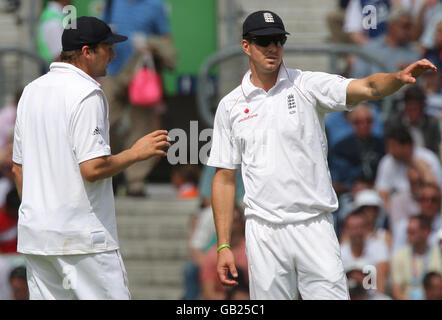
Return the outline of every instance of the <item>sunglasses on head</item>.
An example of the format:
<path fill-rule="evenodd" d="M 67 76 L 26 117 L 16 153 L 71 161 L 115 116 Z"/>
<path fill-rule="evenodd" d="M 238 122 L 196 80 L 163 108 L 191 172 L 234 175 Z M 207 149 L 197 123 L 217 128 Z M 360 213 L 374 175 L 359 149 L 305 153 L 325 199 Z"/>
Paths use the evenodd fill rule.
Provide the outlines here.
<path fill-rule="evenodd" d="M 284 35 L 280 35 L 276 36 L 252 36 L 247 38 L 247 40 L 251 41 L 258 45 L 258 46 L 265 47 L 269 46 L 272 42 L 273 43 L 278 47 L 282 47 L 285 43 L 287 39 L 288 38 Z"/>

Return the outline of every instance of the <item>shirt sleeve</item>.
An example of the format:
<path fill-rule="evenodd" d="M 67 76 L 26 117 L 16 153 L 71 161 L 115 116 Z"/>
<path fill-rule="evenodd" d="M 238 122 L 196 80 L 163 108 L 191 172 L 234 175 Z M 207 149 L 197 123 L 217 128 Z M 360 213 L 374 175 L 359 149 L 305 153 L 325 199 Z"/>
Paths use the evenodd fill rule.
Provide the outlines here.
<path fill-rule="evenodd" d="M 235 170 L 239 168 L 241 163 L 241 156 L 239 143 L 233 136 L 228 112 L 224 106 L 223 102 L 220 102 L 215 117 L 211 149 L 209 159 L 207 165 L 222 168 Z"/>
<path fill-rule="evenodd" d="M 306 89 L 316 102 L 316 106 L 323 112 L 330 112 L 344 110 L 351 110 L 346 104 L 347 87 L 353 79 L 348 79 L 343 76 L 321 72 L 305 72 L 304 88 Z"/>
<path fill-rule="evenodd" d="M 73 114 L 71 120 L 71 131 L 72 147 L 78 163 L 80 163 L 94 158 L 111 155 L 111 150 L 109 144 L 109 134 L 105 100 L 99 91 L 94 91 L 81 102 L 79 106 Z"/>
<path fill-rule="evenodd" d="M 13 145 L 13 153 L 12 158 L 13 162 L 18 164 L 22 164 L 22 142 L 21 127 L 21 123 L 20 119 L 21 119 L 20 112 L 22 108 L 24 93 L 23 93 L 21 98 L 19 101 L 17 108 L 17 114 L 15 122 L 14 130 Z"/>

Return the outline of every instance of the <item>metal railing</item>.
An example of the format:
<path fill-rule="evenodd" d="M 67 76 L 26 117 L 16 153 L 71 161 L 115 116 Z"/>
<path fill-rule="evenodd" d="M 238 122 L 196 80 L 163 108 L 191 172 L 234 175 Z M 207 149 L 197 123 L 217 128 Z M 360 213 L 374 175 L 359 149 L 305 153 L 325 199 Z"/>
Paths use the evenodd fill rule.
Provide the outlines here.
<path fill-rule="evenodd" d="M 214 95 L 214 91 L 209 78 L 210 70 L 220 63 L 236 57 L 245 55 L 239 45 L 224 48 L 206 59 L 200 69 L 198 77 L 197 96 L 198 110 L 205 124 L 209 126 L 213 126 L 214 114 L 211 110 L 210 97 Z M 328 54 L 330 58 L 329 68 L 328 73 L 338 73 L 337 67 L 339 55 L 346 54 L 354 54 L 370 62 L 379 67 L 380 72 L 389 72 L 385 64 L 375 56 L 368 54 L 359 47 L 352 45 L 327 45 L 317 46 L 289 45 L 284 47 L 284 54 L 291 53 L 315 55 L 321 55 Z M 392 100 L 390 96 L 382 100 L 382 113 L 384 118 L 389 114 L 392 107 Z"/>
<path fill-rule="evenodd" d="M 20 57 L 20 63 L 14 71 L 15 74 L 19 75 L 14 80 L 17 81 L 16 86 L 17 88 L 24 85 L 26 81 L 25 82 L 23 78 L 25 74 L 24 65 L 24 59 L 28 59 L 33 63 L 35 63 L 40 73 L 46 72 L 48 69 L 48 65 L 46 61 L 38 54 L 29 50 L 23 48 L 15 47 L 11 47 L 7 48 L 0 48 L 0 102 L 3 106 L 6 89 L 6 84 L 13 80 L 9 79 L 4 75 L 8 74 L 5 71 L 4 57 L 8 55 L 12 55 Z M 39 76 L 40 74 L 36 75 Z"/>

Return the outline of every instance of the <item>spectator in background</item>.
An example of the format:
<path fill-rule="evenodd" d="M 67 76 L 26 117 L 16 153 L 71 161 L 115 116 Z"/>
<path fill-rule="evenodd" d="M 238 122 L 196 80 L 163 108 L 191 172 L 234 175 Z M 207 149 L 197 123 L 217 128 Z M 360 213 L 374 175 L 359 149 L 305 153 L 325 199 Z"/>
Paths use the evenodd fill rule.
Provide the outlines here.
<path fill-rule="evenodd" d="M 326 115 L 325 124 L 328 146 L 330 151 L 336 144 L 354 133 L 354 129 L 350 121 L 350 116 L 351 112 L 345 111 L 340 111 L 332 113 Z M 373 118 L 374 120 L 371 133 L 374 136 L 378 138 L 383 138 L 384 134 L 383 122 L 381 114 L 376 106 L 370 106 L 372 111 Z"/>
<path fill-rule="evenodd" d="M 364 289 L 364 280 L 367 276 L 362 269 L 358 268 L 354 268 L 346 272 L 346 275 L 348 280 L 349 292 L 351 300 L 391 300 L 391 297 L 376 291 L 375 289 Z"/>
<path fill-rule="evenodd" d="M 408 219 L 409 217 L 418 215 L 420 213 L 420 209 L 418 201 L 421 188 L 424 182 L 424 175 L 420 172 L 419 168 L 412 166 L 408 166 L 407 171 L 407 175 L 410 186 L 408 190 L 395 193 L 391 196 L 391 209 L 389 213 L 389 220 L 392 229 L 394 234 L 398 224 L 402 219 Z"/>
<path fill-rule="evenodd" d="M 424 147 L 434 152 L 438 157 L 441 138 L 441 134 L 438 121 L 424 113 L 425 108 L 426 98 L 424 90 L 419 85 L 414 85 L 406 88 L 404 92 L 404 107 L 403 111 L 397 113 L 393 113 L 384 127 L 394 129 L 396 124 L 401 124 L 407 127 L 413 139 L 414 146 L 420 147 Z"/>
<path fill-rule="evenodd" d="M 208 250 L 215 244 L 217 240 L 212 208 L 211 205 L 202 208 L 200 212 L 192 217 L 190 225 L 188 245 L 188 253 L 189 258 L 184 267 L 184 300 L 194 300 L 199 298 L 201 292 L 199 276 L 204 264 L 204 258 Z"/>
<path fill-rule="evenodd" d="M 339 142 L 331 149 L 329 157 L 329 164 L 334 188 L 338 194 L 349 190 L 355 178 L 362 175 L 368 178 L 374 180 L 378 164 L 385 153 L 383 140 L 372 135 L 372 130 L 374 119 L 371 108 L 365 103 L 361 103 L 349 114 L 349 119 L 354 129 L 354 133 Z"/>
<path fill-rule="evenodd" d="M 54 1 L 49 1 L 40 16 L 37 29 L 37 42 L 39 54 L 49 63 L 50 63 L 57 59 L 62 50 L 62 44 L 61 40 L 64 27 L 63 24 L 64 15 L 63 11 L 63 7 L 71 4 L 73 0 L 52 0 Z"/>
<path fill-rule="evenodd" d="M 200 279 L 202 288 L 203 299 L 208 300 L 224 300 L 227 296 L 227 289 L 221 283 L 217 275 L 217 247 L 216 243 L 207 253 L 204 258 L 203 267 L 201 271 Z M 247 259 L 245 251 L 245 222 L 243 214 L 237 207 L 234 212 L 234 219 L 232 225 L 231 244 L 231 250 L 235 258 L 236 267 L 243 270 L 246 276 L 246 281 L 248 284 L 248 274 L 244 271 L 248 269 Z"/>
<path fill-rule="evenodd" d="M 425 300 L 442 300 L 442 277 L 441 273 L 436 272 L 432 271 L 434 272 L 429 272 L 424 276 L 423 280 L 423 284 L 425 296 Z"/>
<path fill-rule="evenodd" d="M 107 71 L 109 76 L 103 79 L 102 86 L 108 100 L 110 109 L 109 116 L 111 149 L 116 153 L 130 146 L 146 132 L 153 131 L 161 127 L 161 116 L 165 111 L 165 103 L 161 101 L 152 107 L 139 107 L 132 105 L 128 99 L 128 86 L 136 69 L 145 52 L 153 56 L 158 73 L 164 68 L 173 68 L 174 61 L 170 53 L 173 49 L 170 33 L 170 28 L 165 5 L 161 0 L 113 0 L 106 3 L 104 20 L 116 31 L 129 37 L 129 41 L 115 45 L 116 56 L 109 65 Z M 158 161 L 157 156 L 153 158 L 136 164 L 125 170 L 124 175 L 126 183 L 127 195 L 142 197 L 146 196 L 145 191 L 145 180 Z M 127 134 L 122 134 L 121 122 L 125 114 L 129 115 L 130 124 Z M 114 191 L 118 188 L 114 184 Z M 115 179 L 115 184 L 119 180 Z"/>
<path fill-rule="evenodd" d="M 425 111 L 428 115 L 438 120 L 440 124 L 439 128 L 442 130 L 442 72 L 432 73 L 434 74 L 426 73 L 422 75 L 422 83 L 427 96 L 426 110 Z M 442 67 L 442 20 L 436 26 L 434 45 L 432 49 L 427 49 L 424 55 L 424 57 L 428 59 L 435 64 L 440 71 Z"/>
<path fill-rule="evenodd" d="M 0 172 L 1 176 L 0 181 L 0 207 L 4 205 L 6 200 L 6 196 L 10 190 L 11 190 L 15 187 L 14 178 L 12 172 L 12 168 L 13 164 L 12 159 L 12 154 L 13 144 L 11 140 L 4 148 L 0 150 Z"/>
<path fill-rule="evenodd" d="M 9 281 L 12 291 L 12 299 L 15 300 L 29 300 L 29 292 L 28 288 L 26 272 L 26 268 L 23 266 L 19 266 L 15 268 L 10 272 Z"/>
<path fill-rule="evenodd" d="M 393 8 L 406 10 L 410 12 L 414 20 L 416 19 L 418 15 L 420 10 L 424 4 L 427 0 L 392 0 L 392 4 Z"/>
<path fill-rule="evenodd" d="M 385 65 L 387 69 L 385 72 L 396 72 L 413 61 L 417 60 L 420 56 L 417 50 L 411 47 L 410 43 L 412 39 L 412 19 L 409 11 L 399 10 L 393 10 L 390 14 L 388 20 L 388 26 L 386 34 L 369 41 L 362 47 L 365 52 L 374 56 L 381 60 Z M 378 66 L 368 61 L 358 57 L 355 62 L 352 77 L 357 78 L 362 78 L 376 72 L 383 72 Z"/>
<path fill-rule="evenodd" d="M 171 181 L 176 190 L 177 190 L 178 198 L 183 199 L 195 198 L 199 196 L 198 190 L 199 176 L 199 169 L 197 165 L 186 164 L 172 167 Z"/>
<path fill-rule="evenodd" d="M 373 189 L 374 185 L 373 180 L 370 180 L 363 176 L 358 176 L 360 177 L 356 177 L 350 190 L 350 191 L 343 194 L 339 197 L 339 208 L 335 213 L 334 211 L 335 229 L 338 238 L 341 238 L 341 234 L 343 233 L 343 229 L 345 220 L 348 214 L 352 212 L 354 208 L 354 201 L 355 197 L 360 191 L 368 189 Z"/>
<path fill-rule="evenodd" d="M 238 285 L 235 285 L 237 286 L 227 288 L 226 299 L 227 300 L 250 300 L 249 287 L 249 285 L 246 276 L 246 272 L 248 271 L 243 270 L 240 268 L 237 269 L 238 275 L 237 279 Z M 230 273 L 230 277 L 233 278 L 233 277 Z"/>
<path fill-rule="evenodd" d="M 442 19 L 442 0 L 426 0 L 421 8 L 421 9 L 416 20 L 415 29 L 415 34 L 414 39 L 419 40 L 422 50 L 430 49 L 434 47 L 434 43 L 436 26 Z"/>
<path fill-rule="evenodd" d="M 345 14 L 350 0 L 338 0 L 338 9 L 335 11 L 327 13 L 326 19 L 330 34 L 330 40 L 335 43 L 347 43 L 351 42 L 350 38 L 348 34 L 344 32 L 343 28 L 345 19 Z"/>
<path fill-rule="evenodd" d="M 367 266 L 374 266 L 376 269 L 376 285 L 379 292 L 384 293 L 386 289 L 389 269 L 389 255 L 387 246 L 381 241 L 367 236 L 368 232 L 367 225 L 367 220 L 365 215 L 357 211 L 349 214 L 346 219 L 344 232 L 348 235 L 349 240 L 341 245 L 341 256 L 345 270 L 350 270 L 356 268 L 363 268 Z"/>
<path fill-rule="evenodd" d="M 349 36 L 352 42 L 358 45 L 364 45 L 371 39 L 373 39 L 385 33 L 387 28 L 387 21 L 391 6 L 390 0 L 351 0 L 346 9 L 344 26 L 344 30 Z M 372 27 L 363 24 L 368 19 L 367 15 L 371 13 L 376 15 L 375 19 L 371 19 L 371 22 L 376 21 L 376 26 Z M 375 11 L 371 10 L 369 6 L 375 7 Z"/>
<path fill-rule="evenodd" d="M 20 205 L 20 199 L 18 194 L 17 189 L 14 188 L 8 193 L 6 198 L 6 202 L 4 206 L 0 208 L 0 253 L 5 254 L 12 254 L 17 253 L 17 232 L 18 212 Z"/>
<path fill-rule="evenodd" d="M 441 186 L 442 176 L 440 161 L 436 155 L 431 151 L 425 148 L 414 146 L 412 138 L 407 128 L 400 125 L 389 131 L 386 137 L 386 148 L 388 153 L 382 158 L 379 164 L 376 177 L 375 186 L 384 201 L 387 210 L 391 210 L 390 199 L 390 195 L 394 192 L 409 191 L 410 186 L 407 175 L 407 169 L 409 165 L 418 166 L 428 166 L 431 173 L 437 183 Z"/>
<path fill-rule="evenodd" d="M 13 137 L 13 131 L 14 129 L 18 102 L 22 94 L 23 88 L 16 91 L 14 99 L 11 104 L 7 105 L 0 109 L 0 151 L 4 148 L 12 141 Z"/>
<path fill-rule="evenodd" d="M 389 222 L 386 214 L 383 209 L 383 204 L 382 200 L 376 190 L 370 189 L 360 191 L 356 194 L 354 202 L 354 210 L 364 215 L 365 215 L 367 223 L 367 236 L 382 242 L 390 249 L 392 244 L 391 234 L 388 229 L 389 229 Z"/>
<path fill-rule="evenodd" d="M 430 271 L 442 272 L 442 257 L 438 246 L 429 247 L 428 240 L 431 230 L 431 221 L 422 215 L 411 217 L 407 227 L 408 245 L 397 252 L 393 256 L 391 265 L 392 279 L 392 291 L 394 299 L 403 300 L 419 300 L 424 299 L 423 282 L 423 278 L 426 273 Z"/>
<path fill-rule="evenodd" d="M 435 31 L 434 39 L 434 43 L 433 47 L 426 49 L 423 57 L 431 61 L 438 69 L 442 68 L 442 21 L 441 21 L 437 23 Z"/>
<path fill-rule="evenodd" d="M 440 187 L 435 184 L 428 183 L 422 185 L 419 192 L 418 203 L 419 201 L 420 214 L 430 221 L 431 229 L 428 238 L 429 244 L 432 246 L 438 245 L 439 241 L 438 231 L 442 228 L 441 207 L 441 194 Z M 393 237 L 393 250 L 396 251 L 407 245 L 406 233 L 407 227 L 411 218 L 406 218 L 400 221 L 394 230 Z"/>

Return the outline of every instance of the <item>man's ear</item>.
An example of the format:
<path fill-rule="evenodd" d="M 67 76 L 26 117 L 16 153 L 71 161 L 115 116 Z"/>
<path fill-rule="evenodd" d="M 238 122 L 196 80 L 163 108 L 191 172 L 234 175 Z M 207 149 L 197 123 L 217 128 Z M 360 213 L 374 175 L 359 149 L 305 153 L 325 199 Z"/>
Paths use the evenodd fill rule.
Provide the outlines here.
<path fill-rule="evenodd" d="M 85 57 L 89 57 L 92 51 L 90 47 L 86 45 L 82 47 L 81 52 L 82 50 L 82 55 Z"/>
<path fill-rule="evenodd" d="M 250 42 L 244 39 L 243 39 L 241 43 L 243 51 L 249 56 L 251 55 L 250 50 Z"/>

